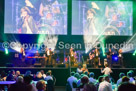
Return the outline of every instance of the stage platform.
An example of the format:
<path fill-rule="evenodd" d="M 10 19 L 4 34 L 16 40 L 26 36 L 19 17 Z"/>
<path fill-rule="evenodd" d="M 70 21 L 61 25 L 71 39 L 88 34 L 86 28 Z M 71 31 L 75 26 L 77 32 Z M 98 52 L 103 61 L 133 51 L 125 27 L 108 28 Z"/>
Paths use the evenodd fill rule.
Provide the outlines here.
<path fill-rule="evenodd" d="M 75 71 L 75 73 L 77 68 L 75 67 L 70 68 L 58 67 L 53 67 L 55 68 L 51 67 L 0 67 L 0 72 L 4 70 L 7 72 L 10 70 L 15 70 L 15 71 L 19 70 L 21 73 L 22 74 L 23 74 L 28 70 L 32 71 L 32 74 L 36 74 L 37 71 L 44 70 L 45 72 L 45 74 L 48 70 L 52 70 L 53 75 L 56 77 L 56 86 L 66 86 L 67 80 L 67 79 L 70 75 L 71 70 L 72 71 Z M 129 70 L 133 70 L 135 74 L 133 75 L 136 75 L 136 68 L 112 68 L 113 73 L 111 73 L 111 77 L 114 78 L 115 82 L 116 82 L 119 77 L 119 74 L 120 72 L 124 72 L 126 74 Z M 89 72 L 94 72 L 95 74 L 95 78 L 97 79 L 100 75 L 104 75 L 101 73 L 101 69 L 99 68 L 88 68 Z"/>

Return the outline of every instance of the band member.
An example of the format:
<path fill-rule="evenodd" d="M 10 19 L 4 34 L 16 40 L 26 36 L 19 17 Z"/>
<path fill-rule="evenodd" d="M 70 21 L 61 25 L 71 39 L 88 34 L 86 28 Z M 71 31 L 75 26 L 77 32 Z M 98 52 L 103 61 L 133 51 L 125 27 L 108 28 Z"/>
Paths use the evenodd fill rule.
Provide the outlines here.
<path fill-rule="evenodd" d="M 107 62 L 110 68 L 111 66 L 112 68 L 112 55 L 114 54 L 111 49 L 110 47 L 107 53 L 106 52 L 107 58 Z"/>
<path fill-rule="evenodd" d="M 123 60 L 122 49 L 117 50 L 114 46 L 115 51 L 116 50 L 118 57 L 119 64 L 123 67 L 124 67 L 123 62 Z"/>
<path fill-rule="evenodd" d="M 23 61 L 25 61 L 25 51 L 23 47 L 21 47 L 20 52 L 20 59 Z"/>
<path fill-rule="evenodd" d="M 53 51 L 52 53 L 51 48 L 46 48 L 46 54 L 47 60 L 46 61 L 47 65 L 52 65 L 52 59 Z"/>
<path fill-rule="evenodd" d="M 73 48 L 70 48 L 70 59 L 69 57 L 71 65 L 72 66 L 74 66 L 75 56 L 74 58 L 75 54 L 73 50 Z"/>
<path fill-rule="evenodd" d="M 92 67 L 93 63 L 94 56 L 93 52 L 90 52 L 89 55 L 89 63 Z"/>
<path fill-rule="evenodd" d="M 98 65 L 100 65 L 100 58 L 99 57 L 100 53 L 98 49 L 96 48 L 94 52 L 95 57 L 94 58 L 94 67 L 97 68 L 98 68 Z"/>
<path fill-rule="evenodd" d="M 39 57 L 40 55 L 38 51 L 37 52 L 36 50 L 35 57 Z"/>
<path fill-rule="evenodd" d="M 38 31 L 38 27 L 37 27 L 33 18 L 31 15 L 31 12 L 29 8 L 28 7 L 24 7 L 22 8 L 21 9 L 21 13 L 20 17 L 21 17 L 19 24 L 19 31 L 17 32 L 22 33 L 31 34 L 39 32 Z"/>

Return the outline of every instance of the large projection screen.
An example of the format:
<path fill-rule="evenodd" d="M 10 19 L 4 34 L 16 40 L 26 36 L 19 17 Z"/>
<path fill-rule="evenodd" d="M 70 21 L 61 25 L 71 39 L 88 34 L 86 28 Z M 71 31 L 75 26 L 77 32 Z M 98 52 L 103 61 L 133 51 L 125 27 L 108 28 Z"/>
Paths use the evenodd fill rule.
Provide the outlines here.
<path fill-rule="evenodd" d="M 66 35 L 67 33 L 67 0 L 5 0 L 5 25 L 4 33 L 23 34 L 51 34 L 62 35 Z"/>
<path fill-rule="evenodd" d="M 102 35 L 127 36 L 131 36 L 133 33 L 133 2 L 131 1 L 98 1 L 80 0 L 72 0 L 72 35 Z"/>

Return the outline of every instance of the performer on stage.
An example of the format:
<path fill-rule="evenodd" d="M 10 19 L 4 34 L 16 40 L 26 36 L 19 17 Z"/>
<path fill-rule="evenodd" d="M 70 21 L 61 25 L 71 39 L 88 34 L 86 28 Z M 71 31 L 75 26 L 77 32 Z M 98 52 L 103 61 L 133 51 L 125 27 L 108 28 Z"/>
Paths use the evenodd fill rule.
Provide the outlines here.
<path fill-rule="evenodd" d="M 92 67 L 93 63 L 94 56 L 93 52 L 90 52 L 89 55 L 89 63 Z"/>
<path fill-rule="evenodd" d="M 25 51 L 23 47 L 21 47 L 20 52 L 20 58 L 24 63 L 25 59 Z"/>
<path fill-rule="evenodd" d="M 94 53 L 95 54 L 94 61 L 94 67 L 97 68 L 98 68 L 98 65 L 100 65 L 100 58 L 99 57 L 100 53 L 98 49 L 96 47 Z"/>
<path fill-rule="evenodd" d="M 53 53 L 51 49 L 52 48 L 46 48 L 46 54 L 47 60 L 46 61 L 47 65 L 52 65 L 52 57 Z"/>
<path fill-rule="evenodd" d="M 72 67 L 73 65 L 74 67 L 75 56 L 74 58 L 75 54 L 72 47 L 70 49 L 70 55 L 69 59 Z"/>
<path fill-rule="evenodd" d="M 113 53 L 110 47 L 107 53 L 106 52 L 107 58 L 107 62 L 110 68 L 111 66 L 112 68 L 112 54 L 113 56 L 114 52 Z"/>
<path fill-rule="evenodd" d="M 118 56 L 118 60 L 121 67 L 124 67 L 123 62 L 123 60 L 122 49 L 117 50 L 115 47 L 114 48 L 116 51 Z"/>

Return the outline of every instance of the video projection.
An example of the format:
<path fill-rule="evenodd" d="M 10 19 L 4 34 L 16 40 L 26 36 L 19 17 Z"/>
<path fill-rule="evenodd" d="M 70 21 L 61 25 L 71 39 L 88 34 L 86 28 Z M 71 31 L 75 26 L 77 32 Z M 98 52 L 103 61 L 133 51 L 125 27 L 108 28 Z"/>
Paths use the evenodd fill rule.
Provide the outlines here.
<path fill-rule="evenodd" d="M 66 35 L 67 33 L 67 0 L 5 0 L 5 27 L 4 32 L 6 33 L 23 34 L 49 34 Z"/>
<path fill-rule="evenodd" d="M 133 33 L 133 2 L 131 1 L 93 1 L 73 0 L 72 3 L 72 35 L 111 35 L 131 36 Z"/>

